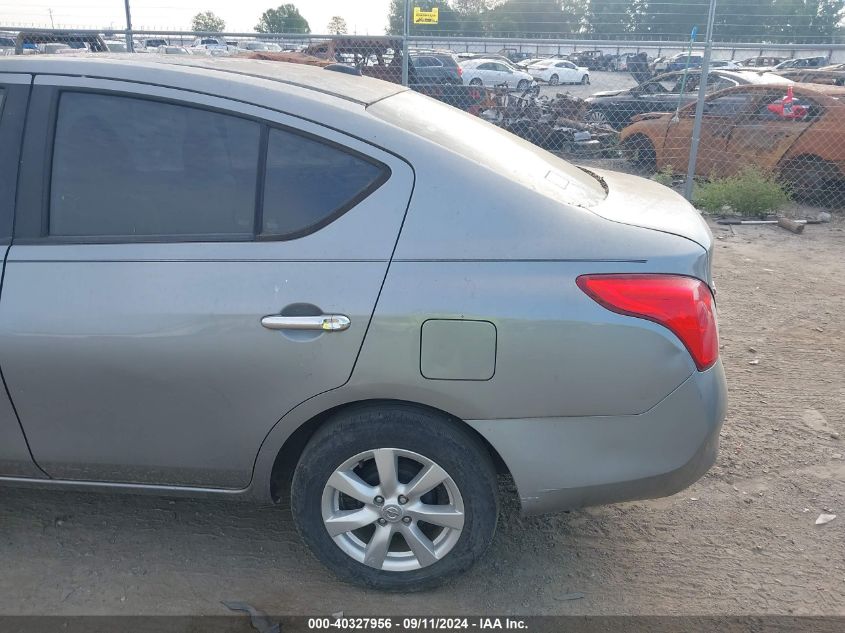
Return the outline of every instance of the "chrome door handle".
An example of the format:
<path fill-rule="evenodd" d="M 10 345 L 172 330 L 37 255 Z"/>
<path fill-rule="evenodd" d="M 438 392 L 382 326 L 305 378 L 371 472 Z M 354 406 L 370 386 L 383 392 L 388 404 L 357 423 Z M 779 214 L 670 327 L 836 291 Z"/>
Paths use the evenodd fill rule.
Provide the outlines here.
<path fill-rule="evenodd" d="M 333 331 L 342 331 L 348 329 L 351 323 L 350 319 L 347 316 L 335 314 L 326 314 L 314 316 L 288 316 L 272 315 L 266 316 L 261 319 L 262 326 L 268 329 L 275 330 L 310 330 Z"/>

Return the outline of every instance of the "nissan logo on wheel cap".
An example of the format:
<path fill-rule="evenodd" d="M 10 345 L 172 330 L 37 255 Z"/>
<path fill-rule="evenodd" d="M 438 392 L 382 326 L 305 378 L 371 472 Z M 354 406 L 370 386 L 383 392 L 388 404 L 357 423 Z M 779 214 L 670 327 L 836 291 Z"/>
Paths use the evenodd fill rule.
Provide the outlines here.
<path fill-rule="evenodd" d="M 386 505 L 382 510 L 382 515 L 387 521 L 392 522 L 396 522 L 400 520 L 403 515 L 403 511 L 399 506 L 395 505 Z"/>

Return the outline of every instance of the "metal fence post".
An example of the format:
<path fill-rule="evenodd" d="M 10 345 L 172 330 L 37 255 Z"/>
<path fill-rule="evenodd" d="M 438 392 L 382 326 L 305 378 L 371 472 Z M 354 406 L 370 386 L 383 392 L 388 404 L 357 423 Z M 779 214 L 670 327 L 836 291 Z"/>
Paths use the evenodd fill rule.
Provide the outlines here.
<path fill-rule="evenodd" d="M 694 180 L 702 123 L 704 104 L 707 93 L 706 91 L 713 40 L 713 31 L 716 7 L 716 0 L 710 0 L 708 19 L 706 33 L 705 49 L 701 69 L 701 78 L 699 84 L 698 95 L 695 112 L 695 117 L 692 135 L 687 173 L 683 196 L 688 200 L 692 200 Z"/>
<path fill-rule="evenodd" d="M 129 0 L 124 0 L 125 7 L 126 23 L 126 31 L 125 36 L 127 48 L 128 52 L 132 53 L 134 50 L 132 31 L 131 15 Z"/>
<path fill-rule="evenodd" d="M 408 39 L 410 32 L 410 14 L 411 0 L 405 0 L 404 28 L 403 39 L 402 70 L 402 85 L 407 86 L 409 85 L 409 50 Z"/>

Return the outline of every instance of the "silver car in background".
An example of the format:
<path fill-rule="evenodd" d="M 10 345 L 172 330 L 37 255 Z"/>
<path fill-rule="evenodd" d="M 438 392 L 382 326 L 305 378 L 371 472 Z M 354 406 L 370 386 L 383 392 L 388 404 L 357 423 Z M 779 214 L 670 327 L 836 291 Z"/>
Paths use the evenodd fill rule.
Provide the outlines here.
<path fill-rule="evenodd" d="M 490 545 L 497 523 L 497 472 L 513 476 L 524 513 L 535 514 L 672 494 L 698 479 L 714 462 L 726 401 L 711 280 L 712 235 L 698 213 L 679 196 L 656 183 L 611 171 L 581 169 L 477 118 L 393 84 L 301 65 L 192 56 L 105 57 L 29 57 L 0 59 L 0 179 L 0 238 L 5 255 L 0 302 L 0 482 L 20 486 L 128 491 L 274 502 L 289 498 L 299 532 L 321 561 L 344 579 L 378 589 L 407 590 L 426 588 L 468 568 Z"/>

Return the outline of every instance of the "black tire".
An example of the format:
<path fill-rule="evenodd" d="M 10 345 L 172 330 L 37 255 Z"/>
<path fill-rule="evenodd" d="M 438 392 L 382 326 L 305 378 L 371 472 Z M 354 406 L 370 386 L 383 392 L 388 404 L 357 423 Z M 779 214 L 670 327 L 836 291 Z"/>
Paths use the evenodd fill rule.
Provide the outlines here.
<path fill-rule="evenodd" d="M 590 79 L 589 75 L 585 74 L 581 79 L 581 84 L 584 85 L 589 85 L 590 83 Z"/>
<path fill-rule="evenodd" d="M 588 109 L 584 114 L 584 121 L 591 124 L 601 126 L 609 126 L 613 127 L 610 120 L 607 115 L 603 110 L 596 108 L 592 109 Z"/>
<path fill-rule="evenodd" d="M 558 85 L 559 83 L 559 76 L 556 74 L 552 74 L 549 80 L 549 84 L 552 85 Z"/>
<path fill-rule="evenodd" d="M 622 143 L 622 150 L 624 158 L 633 164 L 647 171 L 653 172 L 656 168 L 656 151 L 651 141 L 645 136 L 640 133 L 626 139 Z"/>
<path fill-rule="evenodd" d="M 789 190 L 790 195 L 798 201 L 825 204 L 831 204 L 836 196 L 842 183 L 842 174 L 837 166 L 816 156 L 807 155 L 797 157 L 790 160 L 780 169 L 780 179 Z"/>
<path fill-rule="evenodd" d="M 523 91 L 527 90 L 530 85 L 530 81 L 525 79 L 518 81 L 517 88 L 517 90 L 522 91 Z"/>
<path fill-rule="evenodd" d="M 481 86 L 483 85 L 483 81 L 479 78 L 473 78 L 469 83 L 469 85 L 474 86 Z"/>
<path fill-rule="evenodd" d="M 498 511 L 497 488 L 495 469 L 489 454 L 480 439 L 458 422 L 417 406 L 399 403 L 354 406 L 337 414 L 320 427 L 305 447 L 294 474 L 291 490 L 291 509 L 298 532 L 319 560 L 344 581 L 376 589 L 390 591 L 415 591 L 433 587 L 469 569 L 486 551 L 495 533 Z M 323 492 L 328 479 L 343 463 L 360 454 L 378 448 L 392 448 L 414 452 L 427 458 L 445 470 L 458 489 L 463 501 L 464 523 L 457 541 L 443 557 L 430 565 L 408 571 L 389 571 L 368 566 L 352 557 L 335 542 L 326 529 L 323 518 Z"/>

